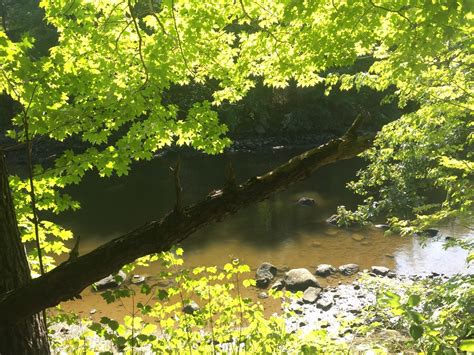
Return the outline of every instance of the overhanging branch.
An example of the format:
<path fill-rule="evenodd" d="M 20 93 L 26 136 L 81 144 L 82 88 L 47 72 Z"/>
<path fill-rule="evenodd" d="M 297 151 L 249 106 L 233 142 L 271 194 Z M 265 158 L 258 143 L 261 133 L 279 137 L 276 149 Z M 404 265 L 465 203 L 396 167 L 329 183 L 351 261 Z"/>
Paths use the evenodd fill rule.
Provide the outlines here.
<path fill-rule="evenodd" d="M 371 146 L 374 136 L 356 136 L 354 131 L 360 124 L 359 118 L 347 134 L 297 156 L 264 175 L 254 177 L 230 190 L 224 189 L 215 192 L 206 199 L 185 208 L 182 213 L 171 212 L 160 220 L 148 223 L 76 259 L 62 265 L 21 287 L 0 296 L 0 326 L 14 323 L 27 316 L 56 305 L 78 294 L 88 286 L 142 256 L 169 250 L 172 246 L 188 237 L 197 230 L 210 223 L 219 220 L 250 204 L 266 199 L 273 193 L 306 178 L 315 170 L 325 165 L 338 161 L 353 158 Z"/>

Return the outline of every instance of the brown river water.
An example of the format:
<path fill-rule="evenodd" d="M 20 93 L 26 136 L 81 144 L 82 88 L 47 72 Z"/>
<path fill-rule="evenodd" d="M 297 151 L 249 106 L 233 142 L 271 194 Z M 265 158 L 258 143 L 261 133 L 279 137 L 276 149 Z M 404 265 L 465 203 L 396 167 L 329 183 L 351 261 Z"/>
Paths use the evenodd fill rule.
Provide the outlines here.
<path fill-rule="evenodd" d="M 433 272 L 448 274 L 473 271 L 465 266 L 466 252 L 458 248 L 443 249 L 443 240 L 429 240 L 424 247 L 418 239 L 384 234 L 382 230 L 375 228 L 353 230 L 339 229 L 324 222 L 334 212 L 339 204 L 354 208 L 359 199 L 345 188 L 346 183 L 353 179 L 357 170 L 364 165 L 362 161 L 355 159 L 328 166 L 314 173 L 310 178 L 274 195 L 268 199 L 244 209 L 220 222 L 201 229 L 182 244 L 186 266 L 193 267 L 202 265 L 211 266 L 222 266 L 234 258 L 238 258 L 254 270 L 264 261 L 271 262 L 280 269 L 303 267 L 313 271 L 316 265 L 326 263 L 336 266 L 349 263 L 358 263 L 362 269 L 375 265 L 387 266 L 400 274 L 423 274 Z M 86 177 L 81 185 L 72 187 L 69 193 L 81 203 L 81 210 L 63 214 L 54 219 L 81 236 L 80 254 L 82 254 L 151 220 L 159 218 L 174 207 L 174 186 L 169 167 L 176 163 L 176 154 L 169 154 L 149 162 L 136 163 L 128 176 L 105 179 L 90 175 Z M 225 166 L 231 160 L 239 182 L 254 175 L 263 173 L 292 157 L 299 151 L 276 150 L 271 152 L 248 153 L 237 153 L 219 156 L 182 155 L 181 178 L 185 203 L 192 203 L 205 197 L 207 193 L 223 186 Z M 104 314 L 118 318 L 127 313 L 127 304 L 106 305 L 99 295 L 88 289 L 82 293 L 83 299 L 65 303 L 64 308 L 88 317 L 91 309 L 98 309 L 92 318 L 97 318 Z M 456 237 L 474 237 L 473 232 L 457 223 L 440 228 L 442 235 Z M 305 207 L 295 203 L 302 196 L 313 198 L 317 202 L 314 207 Z M 136 270 L 137 273 L 153 276 L 154 268 Z M 336 278 L 321 281 L 323 285 L 342 281 Z M 250 290 L 254 296 L 260 291 Z"/>

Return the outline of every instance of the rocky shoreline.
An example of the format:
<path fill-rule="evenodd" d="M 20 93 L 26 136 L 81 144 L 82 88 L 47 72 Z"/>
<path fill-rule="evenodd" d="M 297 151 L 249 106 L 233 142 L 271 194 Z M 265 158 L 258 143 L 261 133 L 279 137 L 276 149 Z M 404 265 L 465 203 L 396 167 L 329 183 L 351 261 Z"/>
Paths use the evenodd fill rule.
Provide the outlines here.
<path fill-rule="evenodd" d="M 294 296 L 290 297 L 283 296 L 281 310 L 277 316 L 285 317 L 286 331 L 292 333 L 300 331 L 304 335 L 314 331 L 325 331 L 332 340 L 349 344 L 354 351 L 370 350 L 367 334 L 358 334 L 358 326 L 367 326 L 375 322 L 382 321 L 382 316 L 366 311 L 375 305 L 380 291 L 384 289 L 389 289 L 393 290 L 403 297 L 406 289 L 419 281 L 429 279 L 437 283 L 444 283 L 449 276 L 433 273 L 425 276 L 417 275 L 399 275 L 384 266 L 374 266 L 369 269 L 359 270 L 358 264 L 347 264 L 336 267 L 325 264 L 318 265 L 314 273 L 304 268 L 290 269 L 283 273 L 270 263 L 266 262 L 261 264 L 256 273 L 256 281 L 268 277 L 268 282 L 259 282 L 255 288 L 258 298 L 265 298 L 269 297 L 270 290 L 291 290 Z M 64 322 L 54 324 L 50 327 L 52 339 L 58 342 L 64 340 L 87 336 L 89 341 L 93 343 L 96 348 L 109 351 L 114 347 L 111 343 L 90 331 L 85 323 L 80 321 L 68 324 Z M 394 329 L 380 329 L 370 334 L 371 340 L 381 336 L 381 342 L 405 342 L 409 340 L 406 334 Z M 340 278 L 337 285 L 321 287 L 319 282 L 324 278 L 332 278 L 336 276 Z M 193 310 L 183 309 L 185 313 L 192 314 L 200 309 L 197 304 L 193 304 Z M 389 320 L 394 326 L 398 319 L 394 318 Z M 104 289 L 118 286 L 110 284 Z"/>
<path fill-rule="evenodd" d="M 331 340 L 349 345 L 351 352 L 360 353 L 373 350 L 372 344 L 390 353 L 390 347 L 403 347 L 411 341 L 409 334 L 396 325 L 401 319 L 397 316 L 378 313 L 373 311 L 377 306 L 378 299 L 387 289 L 395 293 L 403 299 L 409 296 L 411 288 L 421 282 L 427 282 L 431 285 L 440 285 L 447 281 L 450 276 L 433 272 L 425 275 L 401 275 L 384 266 L 373 266 L 369 269 L 360 270 L 358 264 L 347 264 L 337 267 L 327 264 L 319 264 L 314 272 L 301 268 L 288 270 L 281 279 L 276 279 L 269 289 L 301 291 L 303 296 L 283 298 L 282 309 L 282 316 L 286 318 L 286 331 L 291 333 L 300 332 L 303 336 L 314 331 L 324 331 Z M 337 285 L 322 287 L 315 277 L 324 278 L 341 277 Z M 262 274 L 260 270 L 274 266 L 267 262 L 257 269 L 256 278 L 269 275 Z M 384 326 L 379 326 L 370 331 L 361 331 L 359 329 L 368 328 L 377 323 Z"/>

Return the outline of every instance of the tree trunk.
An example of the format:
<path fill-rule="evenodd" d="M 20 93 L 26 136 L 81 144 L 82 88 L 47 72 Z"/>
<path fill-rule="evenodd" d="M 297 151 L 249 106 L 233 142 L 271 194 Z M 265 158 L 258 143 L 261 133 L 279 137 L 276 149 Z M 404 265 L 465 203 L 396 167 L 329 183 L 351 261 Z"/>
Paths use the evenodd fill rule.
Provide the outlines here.
<path fill-rule="evenodd" d="M 27 284 L 31 281 L 30 269 L 28 264 L 24 247 L 21 242 L 11 194 L 8 182 L 8 176 L 3 152 L 0 151 L 0 294 L 2 294 Z M 22 319 L 14 325 L 0 324 L 0 355 L 37 354 L 48 354 L 50 353 L 48 340 L 44 322 L 40 314 L 35 314 Z"/>
<path fill-rule="evenodd" d="M 12 291 L 0 296 L 0 327 L 4 324 L 13 324 L 25 317 L 78 295 L 85 287 L 117 270 L 123 266 L 143 256 L 167 250 L 188 237 L 197 230 L 210 223 L 218 221 L 244 207 L 267 198 L 273 193 L 307 177 L 315 170 L 325 165 L 341 160 L 353 158 L 371 146 L 374 135 L 358 137 L 354 134 L 361 120 L 356 120 L 351 129 L 342 137 L 331 141 L 297 156 L 264 175 L 255 177 L 240 185 L 230 183 L 225 189 L 212 192 L 208 198 L 188 207 L 176 208 L 161 220 L 150 222 L 126 234 L 107 243 L 85 255 L 80 256 L 62 264 L 44 275 Z"/>

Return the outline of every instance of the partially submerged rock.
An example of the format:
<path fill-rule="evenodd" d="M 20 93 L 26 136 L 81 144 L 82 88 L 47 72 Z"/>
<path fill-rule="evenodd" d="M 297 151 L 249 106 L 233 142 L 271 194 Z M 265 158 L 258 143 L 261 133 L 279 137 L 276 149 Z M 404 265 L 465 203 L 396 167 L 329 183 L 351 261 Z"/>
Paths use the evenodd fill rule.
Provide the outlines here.
<path fill-rule="evenodd" d="M 431 238 L 438 236 L 439 232 L 439 230 L 433 228 L 429 228 L 424 230 L 419 233 L 415 233 L 414 236 L 419 236 Z"/>
<path fill-rule="evenodd" d="M 256 272 L 256 286 L 260 288 L 265 288 L 269 285 L 271 280 L 276 276 L 277 272 L 277 268 L 273 265 L 271 263 L 265 262 L 259 266 L 259 267 Z"/>
<path fill-rule="evenodd" d="M 136 284 L 137 285 L 143 283 L 145 281 L 145 277 L 141 275 L 136 274 L 130 279 L 132 280 L 130 280 L 132 284 Z"/>
<path fill-rule="evenodd" d="M 337 226 L 338 226 L 338 219 L 339 219 L 337 215 L 335 214 L 334 214 L 331 216 L 327 219 L 326 218 L 326 222 L 332 225 Z"/>
<path fill-rule="evenodd" d="M 351 263 L 352 264 L 348 264 L 342 265 L 339 267 L 339 271 L 342 275 L 346 276 L 350 276 L 356 274 L 359 270 L 359 265 Z"/>
<path fill-rule="evenodd" d="M 299 268 L 297 269 L 292 269 L 287 272 L 285 276 L 284 282 L 286 287 L 289 291 L 305 291 L 309 287 L 315 287 L 320 288 L 320 284 L 312 273 L 308 270 L 304 268 Z"/>
<path fill-rule="evenodd" d="M 371 270 L 375 275 L 382 276 L 386 276 L 390 270 L 389 268 L 382 266 L 372 266 Z"/>
<path fill-rule="evenodd" d="M 356 234 L 352 236 L 352 239 L 359 242 L 364 240 L 365 238 L 364 236 L 359 234 Z"/>
<path fill-rule="evenodd" d="M 337 269 L 333 266 L 329 264 L 319 264 L 316 269 L 315 274 L 322 277 L 326 277 L 337 272 Z"/>
<path fill-rule="evenodd" d="M 297 202 L 298 205 L 302 206 L 311 207 L 316 205 L 316 203 L 314 199 L 313 198 L 305 197 L 301 197 Z"/>
<path fill-rule="evenodd" d="M 98 281 L 93 284 L 95 290 L 100 291 L 119 287 L 126 279 L 127 275 L 122 271 L 117 272 L 119 273 L 113 274 L 112 274 Z"/>
<path fill-rule="evenodd" d="M 439 234 L 439 230 L 432 228 L 428 228 L 423 231 L 423 234 L 427 235 L 429 237 L 434 237 L 438 235 Z"/>
<path fill-rule="evenodd" d="M 261 288 L 267 288 L 270 282 L 270 279 L 268 278 L 257 278 L 256 281 L 256 287 Z"/>
<path fill-rule="evenodd" d="M 283 279 L 279 279 L 274 282 L 274 284 L 269 288 L 271 289 L 279 291 L 283 289 L 285 286 L 284 280 Z"/>

